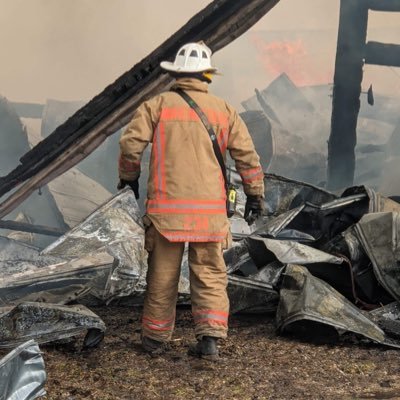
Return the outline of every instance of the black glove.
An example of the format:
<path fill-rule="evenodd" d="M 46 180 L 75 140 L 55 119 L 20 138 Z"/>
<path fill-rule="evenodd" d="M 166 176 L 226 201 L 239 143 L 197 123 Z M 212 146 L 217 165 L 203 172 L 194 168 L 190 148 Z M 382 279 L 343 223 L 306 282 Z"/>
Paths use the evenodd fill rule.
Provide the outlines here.
<path fill-rule="evenodd" d="M 245 206 L 244 218 L 249 225 L 253 224 L 255 220 L 263 215 L 264 209 L 264 200 L 262 196 L 252 195 L 248 195 L 247 198 Z"/>
<path fill-rule="evenodd" d="M 136 199 L 139 199 L 139 183 L 138 179 L 131 181 L 120 179 L 119 184 L 118 182 L 117 189 L 119 190 L 123 189 L 126 185 L 130 186 L 130 187 L 134 193 Z"/>

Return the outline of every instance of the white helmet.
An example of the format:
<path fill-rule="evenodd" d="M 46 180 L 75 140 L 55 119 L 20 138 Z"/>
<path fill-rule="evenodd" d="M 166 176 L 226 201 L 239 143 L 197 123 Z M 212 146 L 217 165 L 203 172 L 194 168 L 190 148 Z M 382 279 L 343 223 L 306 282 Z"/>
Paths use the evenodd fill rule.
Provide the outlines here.
<path fill-rule="evenodd" d="M 178 51 L 173 63 L 168 61 L 164 61 L 160 63 L 161 68 L 168 71 L 180 73 L 214 72 L 218 70 L 211 65 L 211 50 L 202 42 L 200 43 L 189 43 L 182 46 Z"/>

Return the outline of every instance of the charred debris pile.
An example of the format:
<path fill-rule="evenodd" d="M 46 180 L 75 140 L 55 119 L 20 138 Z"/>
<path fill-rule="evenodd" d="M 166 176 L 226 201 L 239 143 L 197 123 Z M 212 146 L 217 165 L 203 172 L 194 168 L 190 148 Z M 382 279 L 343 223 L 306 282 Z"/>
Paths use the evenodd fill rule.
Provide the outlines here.
<path fill-rule="evenodd" d="M 265 179 L 266 188 L 265 199 L 267 214 L 250 229 L 242 218 L 243 203 L 239 205 L 232 222 L 234 246 L 225 252 L 229 281 L 228 289 L 232 312 L 275 312 L 278 332 L 315 336 L 319 340 L 327 336 L 339 338 L 346 333 L 351 333 L 388 346 L 399 347 L 400 323 L 400 273 L 398 267 L 400 256 L 400 204 L 364 186 L 348 188 L 339 196 L 314 186 L 267 173 Z M 3 278 L 0 284 L 0 347 L 13 347 L 32 339 L 41 343 L 72 337 L 88 332 L 82 346 L 89 347 L 99 344 L 105 332 L 104 323 L 88 308 L 113 303 L 131 305 L 141 304 L 145 289 L 146 253 L 143 249 L 144 233 L 141 220 L 141 212 L 132 193 L 126 190 L 117 194 L 91 214 L 82 222 L 42 250 L 5 237 L 1 237 L 0 262 Z M 179 293 L 179 304 L 190 304 L 187 259 L 183 262 Z"/>

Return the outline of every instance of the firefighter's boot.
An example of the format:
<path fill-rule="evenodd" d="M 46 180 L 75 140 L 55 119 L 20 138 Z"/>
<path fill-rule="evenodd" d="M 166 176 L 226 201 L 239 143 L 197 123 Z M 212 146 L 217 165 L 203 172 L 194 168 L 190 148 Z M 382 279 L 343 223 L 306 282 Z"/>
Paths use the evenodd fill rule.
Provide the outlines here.
<path fill-rule="evenodd" d="M 168 348 L 167 343 L 155 340 L 145 336 L 143 336 L 142 339 L 142 347 L 144 351 L 152 356 L 156 356 L 164 354 L 167 350 Z"/>
<path fill-rule="evenodd" d="M 200 357 L 200 358 L 212 361 L 217 361 L 219 358 L 217 343 L 218 338 L 213 337 L 209 336 L 203 336 L 197 343 L 190 346 L 188 354 L 194 356 Z"/>

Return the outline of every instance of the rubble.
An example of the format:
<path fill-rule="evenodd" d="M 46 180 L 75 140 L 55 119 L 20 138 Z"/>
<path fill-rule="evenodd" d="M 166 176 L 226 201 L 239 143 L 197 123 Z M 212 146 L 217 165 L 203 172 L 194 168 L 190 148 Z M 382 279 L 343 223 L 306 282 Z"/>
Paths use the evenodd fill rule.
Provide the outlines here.
<path fill-rule="evenodd" d="M 78 336 L 83 332 L 88 331 L 83 341 L 83 348 L 89 348 L 94 347 L 102 341 L 106 327 L 103 321 L 95 314 L 83 305 L 70 305 L 68 306 L 35 302 L 25 302 L 11 308 L 7 307 L 0 308 L 0 348 L 5 348 L 14 347 L 21 344 L 30 339 L 36 340 L 39 343 L 45 343 Z"/>
<path fill-rule="evenodd" d="M 33 400 L 46 394 L 44 387 L 46 376 L 44 361 L 37 343 L 33 340 L 29 340 L 16 348 L 0 360 L 0 400 Z"/>
<path fill-rule="evenodd" d="M 232 225 L 235 242 L 224 254 L 228 275 L 228 291 L 232 312 L 277 312 L 277 327 L 279 332 L 303 335 L 305 331 L 337 339 L 346 331 L 382 344 L 398 348 L 397 336 L 400 336 L 400 311 L 392 305 L 389 318 L 387 313 L 379 310 L 399 299 L 400 289 L 397 265 L 399 256 L 398 243 L 400 205 L 369 188 L 362 186 L 348 188 L 339 196 L 312 185 L 265 173 L 266 191 L 265 195 L 266 215 L 245 231 L 241 225 L 245 195 L 239 191 L 240 203 Z M 86 310 L 74 310 L 65 305 L 75 300 L 83 304 L 107 304 L 114 300 L 126 305 L 142 304 L 146 283 L 146 253 L 143 248 L 144 234 L 140 210 L 130 189 L 126 189 L 112 197 L 79 224 L 39 253 L 38 249 L 9 239 L 3 239 L 3 248 L 0 252 L 1 266 L 6 275 L 0 286 L 0 302 L 3 306 L 3 314 L 0 320 L 0 346 L 16 344 L 32 336 L 40 342 L 59 339 L 62 335 L 73 336 L 84 328 L 96 333 L 94 343 L 98 341 L 105 328 L 95 315 Z M 179 289 L 179 304 L 188 304 L 190 300 L 189 269 L 187 257 L 184 258 Z M 20 332 L 5 330 L 15 320 L 30 321 L 29 325 L 48 326 Z M 69 326 L 60 327 L 53 321 L 64 321 L 67 314 Z M 239 182 L 239 177 L 233 172 L 233 180 Z"/>
<path fill-rule="evenodd" d="M 276 316 L 278 331 L 283 332 L 290 332 L 301 337 L 312 338 L 318 341 L 337 340 L 340 335 L 350 332 L 363 336 L 375 342 L 393 347 L 400 348 L 400 341 L 388 337 L 382 329 L 372 321 L 368 314 L 360 310 L 338 292 L 325 282 L 312 275 L 305 267 L 294 265 L 287 265 L 280 293 L 280 300 Z"/>

